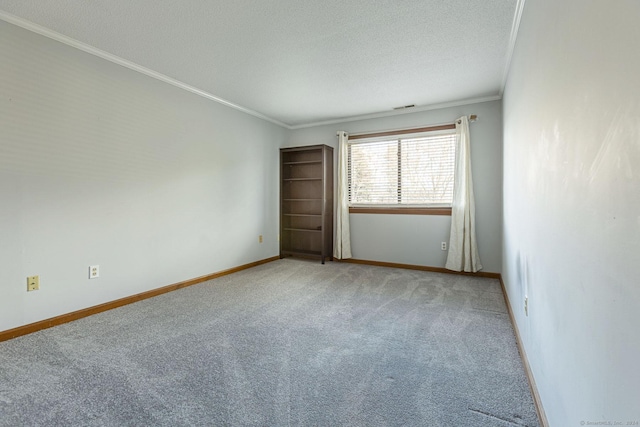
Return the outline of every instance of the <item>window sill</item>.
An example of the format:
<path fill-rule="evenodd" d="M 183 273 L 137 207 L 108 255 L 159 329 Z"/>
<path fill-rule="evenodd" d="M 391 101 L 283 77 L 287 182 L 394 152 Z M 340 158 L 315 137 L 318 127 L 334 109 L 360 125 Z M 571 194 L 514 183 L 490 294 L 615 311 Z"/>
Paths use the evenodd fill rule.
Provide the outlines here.
<path fill-rule="evenodd" d="M 394 207 L 375 207 L 370 208 L 366 207 L 349 207 L 349 214 L 397 214 L 420 215 L 432 215 L 451 216 L 451 207 L 427 208 L 416 208 Z"/>

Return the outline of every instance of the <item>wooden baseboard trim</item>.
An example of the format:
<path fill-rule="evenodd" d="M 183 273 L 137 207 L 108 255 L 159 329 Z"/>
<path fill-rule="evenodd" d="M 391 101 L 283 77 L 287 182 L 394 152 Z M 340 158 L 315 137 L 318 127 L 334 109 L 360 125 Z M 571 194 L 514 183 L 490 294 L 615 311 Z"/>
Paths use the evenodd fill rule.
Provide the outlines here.
<path fill-rule="evenodd" d="M 503 280 L 500 274 L 500 282 L 502 289 L 502 291 L 516 338 L 517 345 L 529 384 L 539 421 L 542 427 L 549 427 L 549 425 L 534 378 L 533 374 L 531 370 L 525 350 L 523 346 L 520 334 L 514 317 L 512 307 Z"/>
<path fill-rule="evenodd" d="M 0 342 L 66 323 L 136 302 L 200 283 L 224 276 L 260 265 L 274 261 L 279 259 L 279 255 L 218 272 L 195 278 L 162 287 L 123 298 L 76 311 L 40 321 L 8 330 L 4 331 L 0 331 Z"/>
<path fill-rule="evenodd" d="M 468 272 L 458 272 L 439 267 L 435 267 L 387 262 L 356 259 L 345 259 L 339 260 L 334 257 L 334 261 L 340 262 L 369 265 L 394 268 L 398 268 L 432 272 L 448 274 L 461 275 L 499 279 L 501 278 L 500 273 L 484 272 L 478 272 L 474 273 Z"/>

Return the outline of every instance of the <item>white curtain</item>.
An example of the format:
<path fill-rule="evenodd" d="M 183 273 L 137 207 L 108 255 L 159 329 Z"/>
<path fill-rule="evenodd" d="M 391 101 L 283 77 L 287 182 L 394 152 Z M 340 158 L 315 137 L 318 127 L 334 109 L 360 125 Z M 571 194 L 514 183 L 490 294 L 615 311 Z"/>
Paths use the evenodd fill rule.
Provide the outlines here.
<path fill-rule="evenodd" d="M 450 270 L 457 271 L 476 272 L 482 269 L 478 252 L 475 228 L 475 207 L 470 157 L 470 144 L 468 118 L 464 116 L 456 121 L 457 146 L 456 151 L 454 189 L 452 208 L 449 249 L 445 267 Z"/>
<path fill-rule="evenodd" d="M 348 190 L 348 134 L 342 130 L 337 133 L 338 139 L 338 175 L 337 198 L 336 227 L 336 236 L 333 255 L 335 259 L 347 259 L 352 257 L 351 250 L 349 221 Z"/>

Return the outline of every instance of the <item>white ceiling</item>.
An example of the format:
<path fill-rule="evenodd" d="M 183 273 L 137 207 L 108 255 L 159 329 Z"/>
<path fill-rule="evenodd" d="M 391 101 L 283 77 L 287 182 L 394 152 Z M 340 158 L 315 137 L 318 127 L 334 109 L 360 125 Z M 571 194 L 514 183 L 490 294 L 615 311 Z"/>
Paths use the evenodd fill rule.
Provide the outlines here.
<path fill-rule="evenodd" d="M 395 114 L 393 107 L 415 104 L 415 110 L 500 97 L 511 53 L 523 0 L 121 0 L 97 1 L 62 0 L 0 0 L 0 18 L 58 39 L 215 99 L 289 127 L 296 127 L 373 115 Z"/>

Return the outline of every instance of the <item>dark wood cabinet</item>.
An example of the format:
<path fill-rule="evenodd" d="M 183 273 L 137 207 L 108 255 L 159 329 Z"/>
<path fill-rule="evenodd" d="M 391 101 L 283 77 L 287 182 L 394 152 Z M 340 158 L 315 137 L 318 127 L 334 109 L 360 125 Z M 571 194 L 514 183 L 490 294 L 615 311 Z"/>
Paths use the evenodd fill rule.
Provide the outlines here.
<path fill-rule="evenodd" d="M 280 196 L 280 257 L 292 256 L 318 257 L 324 265 L 325 257 L 332 259 L 333 245 L 333 148 L 326 145 L 317 145 L 304 147 L 284 148 L 280 150 L 281 167 Z"/>

